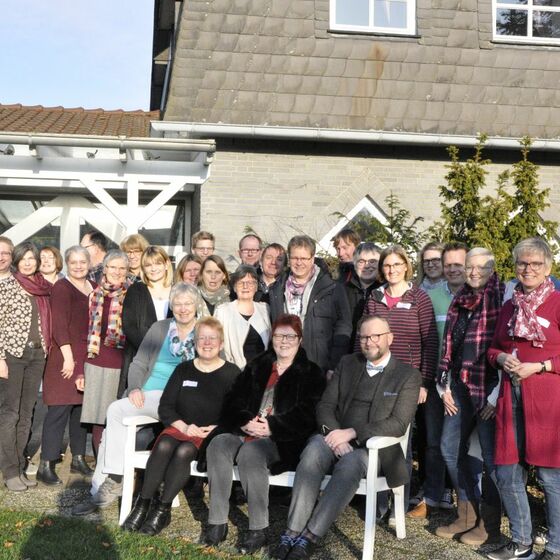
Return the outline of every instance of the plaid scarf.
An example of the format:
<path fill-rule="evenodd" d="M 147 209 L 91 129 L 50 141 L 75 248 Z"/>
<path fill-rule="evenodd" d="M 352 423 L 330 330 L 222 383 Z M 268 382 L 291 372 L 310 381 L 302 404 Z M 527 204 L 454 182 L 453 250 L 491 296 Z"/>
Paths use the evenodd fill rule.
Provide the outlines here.
<path fill-rule="evenodd" d="M 537 308 L 539 308 L 555 289 L 554 284 L 548 276 L 543 283 L 531 292 L 527 294 L 524 293 L 520 284 L 515 289 L 512 296 L 512 303 L 514 307 L 513 315 L 508 323 L 508 335 L 517 337 L 532 341 L 533 346 L 542 348 L 547 340 L 542 328 L 537 319 L 536 312 Z"/>
<path fill-rule="evenodd" d="M 124 348 L 126 338 L 123 331 L 122 324 L 122 305 L 127 289 L 131 285 L 131 281 L 127 278 L 123 284 L 119 286 L 115 286 L 105 283 L 99 285 L 91 293 L 89 297 L 89 329 L 87 343 L 88 358 L 95 358 L 100 353 L 102 319 L 103 315 L 103 308 L 105 296 L 111 299 L 107 324 L 107 328 L 104 339 L 104 345 L 108 347 L 117 348 Z"/>
<path fill-rule="evenodd" d="M 443 339 L 442 354 L 438 370 L 438 383 L 444 387 L 448 384 L 454 349 L 452 343 L 452 335 L 459 316 L 460 308 L 466 308 L 471 314 L 465 335 L 462 350 L 462 356 L 460 376 L 461 381 L 468 387 L 472 401 L 478 411 L 486 405 L 487 389 L 487 377 L 491 374 L 495 375 L 495 371 L 490 369 L 486 360 L 486 353 L 492 340 L 501 306 L 505 286 L 494 272 L 482 290 L 475 292 L 466 284 L 458 292 L 452 302 L 448 311 Z"/>

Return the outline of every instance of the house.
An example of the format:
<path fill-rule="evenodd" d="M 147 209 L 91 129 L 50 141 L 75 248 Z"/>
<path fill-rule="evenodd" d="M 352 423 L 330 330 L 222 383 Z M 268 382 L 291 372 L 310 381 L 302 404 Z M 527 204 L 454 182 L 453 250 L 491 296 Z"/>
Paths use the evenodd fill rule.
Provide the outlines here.
<path fill-rule="evenodd" d="M 221 254 L 232 254 L 246 226 L 252 228 L 268 241 L 286 242 L 295 233 L 306 232 L 327 246 L 332 233 L 344 224 L 334 213 L 352 215 L 363 209 L 382 216 L 386 195 L 395 193 L 405 208 L 431 222 L 439 215 L 438 185 L 443 182 L 449 160 L 444 147 L 453 144 L 466 148 L 474 145 L 478 132 L 489 134 L 487 156 L 492 159 L 489 182 L 519 157 L 518 138 L 527 134 L 535 139 L 531 159 L 540 165 L 541 187 L 552 187 L 551 204 L 545 218 L 557 218 L 560 207 L 560 90 L 560 8 L 534 0 L 514 4 L 505 0 L 285 0 L 156 0 L 152 108 L 162 110 L 162 120 L 152 123 L 152 135 L 170 139 L 216 139 L 216 150 L 210 179 L 197 189 L 199 204 L 192 217 L 193 227 L 215 232 Z"/>

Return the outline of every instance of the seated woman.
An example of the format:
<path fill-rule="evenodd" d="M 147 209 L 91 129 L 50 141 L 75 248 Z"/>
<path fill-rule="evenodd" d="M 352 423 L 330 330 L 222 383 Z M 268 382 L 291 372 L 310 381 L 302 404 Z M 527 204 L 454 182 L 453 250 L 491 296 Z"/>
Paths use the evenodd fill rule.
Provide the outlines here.
<path fill-rule="evenodd" d="M 278 317 L 272 328 L 273 348 L 249 363 L 236 381 L 224 407 L 219 427 L 207 450 L 208 475 L 210 488 L 209 525 L 203 541 L 209 545 L 216 545 L 226 538 L 228 527 L 227 523 L 232 479 L 232 469 L 234 462 L 238 465 L 240 480 L 248 502 L 249 522 L 249 534 L 240 547 L 241 553 L 254 553 L 266 544 L 266 529 L 268 525 L 268 473 L 276 474 L 295 468 L 307 439 L 316 428 L 315 409 L 325 386 L 325 379 L 319 366 L 309 361 L 302 346 L 302 324 L 298 316 L 285 314 Z"/>
<path fill-rule="evenodd" d="M 215 427 L 225 398 L 239 372 L 237 366 L 221 359 L 219 354 L 223 347 L 223 328 L 219 321 L 211 317 L 206 317 L 196 322 L 195 331 L 197 358 L 177 366 L 165 388 L 159 406 L 159 416 L 166 428 L 157 440 L 147 464 L 142 489 L 130 514 L 123 524 L 123 528 L 152 535 L 157 534 L 170 523 L 171 515 L 170 510 L 173 499 L 188 481 L 190 474 L 190 462 L 196 458 L 201 443 Z M 156 493 L 162 481 L 164 485 L 160 498 L 156 498 Z"/>
<path fill-rule="evenodd" d="M 203 263 L 200 274 L 199 290 L 204 301 L 204 305 L 199 310 L 199 316 L 208 315 L 213 315 L 216 307 L 221 304 L 230 301 L 230 292 L 228 287 L 229 277 L 225 264 L 222 258 L 216 255 L 210 255 Z"/>
<path fill-rule="evenodd" d="M 236 300 L 222 304 L 216 308 L 214 316 L 221 322 L 224 328 L 224 350 L 226 359 L 241 368 L 245 367 L 246 363 L 265 350 L 268 346 L 270 338 L 270 327 L 269 308 L 267 304 L 253 301 L 258 285 L 258 277 L 254 267 L 241 264 L 231 278 L 231 284 L 237 296 Z"/>

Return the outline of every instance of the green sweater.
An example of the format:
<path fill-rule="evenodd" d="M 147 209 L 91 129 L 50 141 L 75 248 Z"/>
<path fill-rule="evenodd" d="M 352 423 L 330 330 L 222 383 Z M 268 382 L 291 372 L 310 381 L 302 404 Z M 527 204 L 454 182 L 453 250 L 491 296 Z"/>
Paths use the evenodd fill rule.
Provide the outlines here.
<path fill-rule="evenodd" d="M 427 293 L 431 299 L 434 310 L 439 342 L 439 352 L 441 357 L 442 343 L 447 314 L 449 307 L 454 296 L 448 289 L 447 283 L 443 284 L 443 285 L 428 291 Z"/>

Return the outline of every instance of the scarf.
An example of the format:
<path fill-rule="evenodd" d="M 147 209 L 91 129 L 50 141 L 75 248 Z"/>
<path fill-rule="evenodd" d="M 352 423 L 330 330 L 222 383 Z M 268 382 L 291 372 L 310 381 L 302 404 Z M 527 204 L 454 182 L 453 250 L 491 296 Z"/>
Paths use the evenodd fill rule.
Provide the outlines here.
<path fill-rule="evenodd" d="M 317 273 L 319 269 L 317 265 L 314 265 L 307 279 L 302 282 L 296 280 L 292 273 L 289 274 L 285 285 L 285 298 L 287 311 L 291 314 L 297 315 L 300 318 L 303 314 L 303 307 L 304 293 L 307 286 Z"/>
<path fill-rule="evenodd" d="M 12 274 L 23 289 L 28 293 L 35 297 L 36 304 L 38 309 L 40 326 L 45 352 L 48 353 L 51 345 L 51 329 L 52 321 L 51 317 L 50 296 L 52 285 L 39 272 L 31 276 L 26 276 L 17 271 Z"/>
<path fill-rule="evenodd" d="M 108 347 L 123 349 L 126 338 L 123 331 L 122 324 L 122 308 L 123 302 L 127 289 L 131 285 L 131 281 L 127 278 L 123 284 L 119 286 L 114 286 L 104 282 L 96 287 L 91 293 L 89 297 L 89 329 L 87 343 L 88 358 L 95 358 L 100 353 L 101 333 L 104 300 L 106 297 L 110 298 L 110 304 L 107 325 L 107 329 L 104 338 L 104 345 Z"/>
<path fill-rule="evenodd" d="M 180 357 L 182 362 L 195 359 L 195 352 L 194 329 L 188 334 L 186 338 L 182 341 L 179 335 L 177 325 L 175 319 L 171 319 L 170 325 L 167 337 L 169 344 L 169 350 L 172 355 L 176 357 Z"/>
<path fill-rule="evenodd" d="M 262 396 L 258 415 L 262 418 L 266 418 L 274 414 L 274 394 L 275 388 L 280 378 L 276 362 L 273 362 L 271 373 L 268 379 L 264 392 Z M 247 442 L 257 439 L 256 437 L 248 435 L 244 437 L 244 441 Z"/>
<path fill-rule="evenodd" d="M 443 340 L 442 355 L 439 366 L 438 377 L 438 384 L 445 387 L 449 381 L 449 377 L 453 364 L 453 351 L 462 351 L 462 359 L 460 365 L 459 378 L 467 387 L 474 405 L 478 411 L 485 406 L 488 391 L 487 382 L 487 377 L 496 378 L 496 372 L 487 365 L 486 354 L 492 340 L 501 306 L 504 290 L 504 286 L 495 272 L 481 291 L 475 292 L 466 284 L 458 292 L 452 302 L 448 311 Z M 471 313 L 461 350 L 453 347 L 453 332 L 458 320 L 461 307 Z"/>
<path fill-rule="evenodd" d="M 201 295 L 204 301 L 211 305 L 215 307 L 223 303 L 230 301 L 230 292 L 227 286 L 225 285 L 220 286 L 218 290 L 214 292 L 208 292 L 201 283 L 198 288 Z M 208 310 L 202 301 L 205 311 L 201 308 L 197 309 L 197 313 L 201 316 L 205 316 L 209 314 Z"/>
<path fill-rule="evenodd" d="M 536 311 L 555 290 L 554 284 L 548 276 L 543 283 L 531 292 L 527 294 L 524 293 L 520 284 L 514 289 L 512 297 L 512 302 L 514 309 L 513 314 L 508 324 L 508 335 L 517 337 L 532 341 L 533 346 L 542 348 L 547 340 L 542 328 L 537 319 Z"/>

